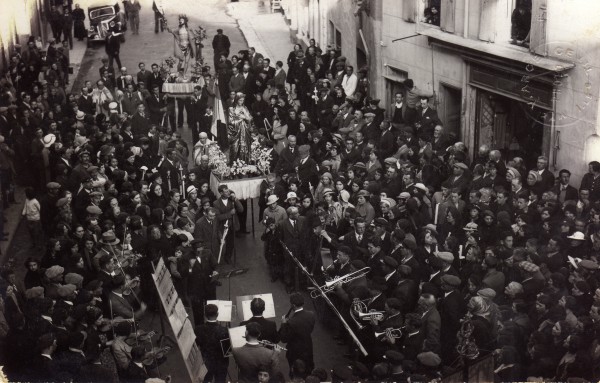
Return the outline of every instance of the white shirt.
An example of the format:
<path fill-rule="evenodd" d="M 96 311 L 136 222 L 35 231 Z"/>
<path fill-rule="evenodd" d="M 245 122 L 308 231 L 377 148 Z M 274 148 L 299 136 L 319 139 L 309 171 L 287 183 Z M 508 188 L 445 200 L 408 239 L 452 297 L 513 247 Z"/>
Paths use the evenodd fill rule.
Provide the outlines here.
<path fill-rule="evenodd" d="M 353 73 L 349 76 L 345 73 L 342 80 L 342 87 L 347 97 L 351 97 L 355 93 L 358 81 L 357 76 Z"/>

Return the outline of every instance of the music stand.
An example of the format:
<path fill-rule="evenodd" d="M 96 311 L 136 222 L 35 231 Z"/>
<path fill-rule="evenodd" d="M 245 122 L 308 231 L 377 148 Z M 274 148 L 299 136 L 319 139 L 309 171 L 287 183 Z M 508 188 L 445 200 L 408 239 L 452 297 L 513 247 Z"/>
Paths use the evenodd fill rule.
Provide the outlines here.
<path fill-rule="evenodd" d="M 225 277 L 228 281 L 228 300 L 231 301 L 231 277 L 232 277 L 244 274 L 250 269 L 247 268 L 240 268 L 236 269 L 233 269 L 226 272 L 222 274 L 219 274 L 219 279 L 225 279 Z"/>

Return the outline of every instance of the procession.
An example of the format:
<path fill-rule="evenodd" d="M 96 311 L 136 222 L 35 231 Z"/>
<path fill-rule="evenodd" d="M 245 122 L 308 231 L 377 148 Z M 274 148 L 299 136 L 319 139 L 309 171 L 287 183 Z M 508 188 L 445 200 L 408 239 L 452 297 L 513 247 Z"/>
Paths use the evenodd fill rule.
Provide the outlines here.
<path fill-rule="evenodd" d="M 448 85 L 433 86 L 428 77 L 392 69 L 399 61 L 386 58 L 384 75 L 378 72 L 379 52 L 398 39 L 405 48 L 413 38 L 428 41 L 431 70 L 459 43 L 447 38 L 461 22 L 449 21 L 447 1 L 407 2 L 397 6 L 409 26 L 416 22 L 405 13 L 415 13 L 418 33 L 382 38 L 371 45 L 369 27 L 390 5 L 387 0 L 344 2 L 350 20 L 359 20 L 366 61 L 335 27 L 324 41 L 318 27 L 306 22 L 296 1 L 170 1 L 130 0 L 89 4 L 70 0 L 43 0 L 44 32 L 32 33 L 8 50 L 0 74 L 0 166 L 2 262 L 0 268 L 0 372 L 7 382 L 411 382 L 598 381 L 600 375 L 600 152 L 586 147 L 584 160 L 562 160 L 560 140 L 579 139 L 556 119 L 560 93 L 553 90 L 554 113 L 537 82 L 555 62 L 552 54 L 522 64 L 517 53 L 537 49 L 536 1 L 519 0 L 508 15 L 506 45 L 493 54 L 516 60 L 512 76 L 541 98 L 521 109 L 498 68 L 498 89 L 478 69 L 488 62 L 463 49 L 476 101 L 459 101 L 456 118 Z M 587 70 L 581 60 L 550 71 Z M 554 86 L 568 76 L 561 72 L 545 82 Z M 471 42 L 463 45 L 488 54 L 488 49 Z M 464 114 L 474 105 L 478 108 L 472 119 Z M 472 123 L 480 129 L 473 135 L 465 126 Z M 295 32 L 273 32 L 278 25 Z M 74 56 L 81 59 L 74 74 Z"/>

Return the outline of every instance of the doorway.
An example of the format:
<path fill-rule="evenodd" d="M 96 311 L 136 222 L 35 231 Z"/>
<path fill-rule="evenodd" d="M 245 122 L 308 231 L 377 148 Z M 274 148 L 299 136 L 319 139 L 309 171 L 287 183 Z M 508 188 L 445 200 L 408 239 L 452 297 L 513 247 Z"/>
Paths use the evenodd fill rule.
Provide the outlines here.
<path fill-rule="evenodd" d="M 538 155 L 548 155 L 551 131 L 551 112 L 542 108 L 532 107 L 522 102 L 481 89 L 477 89 L 476 125 L 475 140 L 477 147 L 486 143 L 492 149 L 496 149 L 501 151 L 505 159 L 510 159 L 514 157 L 521 157 L 528 168 L 535 167 Z"/>
<path fill-rule="evenodd" d="M 461 121 L 462 99 L 462 89 L 441 83 L 440 86 L 440 97 L 438 109 L 438 115 L 444 125 L 444 129 L 447 135 L 451 137 L 455 141 L 461 141 Z"/>

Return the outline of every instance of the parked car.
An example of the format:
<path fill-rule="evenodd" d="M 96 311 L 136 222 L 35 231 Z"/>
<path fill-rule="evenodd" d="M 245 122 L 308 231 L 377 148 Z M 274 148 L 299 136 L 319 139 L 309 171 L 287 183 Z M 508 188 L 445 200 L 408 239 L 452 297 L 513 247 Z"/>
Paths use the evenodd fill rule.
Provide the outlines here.
<path fill-rule="evenodd" d="M 88 6 L 88 15 L 90 26 L 88 32 L 88 37 L 87 41 L 88 47 L 95 42 L 104 42 L 108 33 L 109 28 L 109 24 L 111 21 L 120 22 L 119 6 L 117 2 L 112 5 L 108 4 L 104 5 Z"/>

